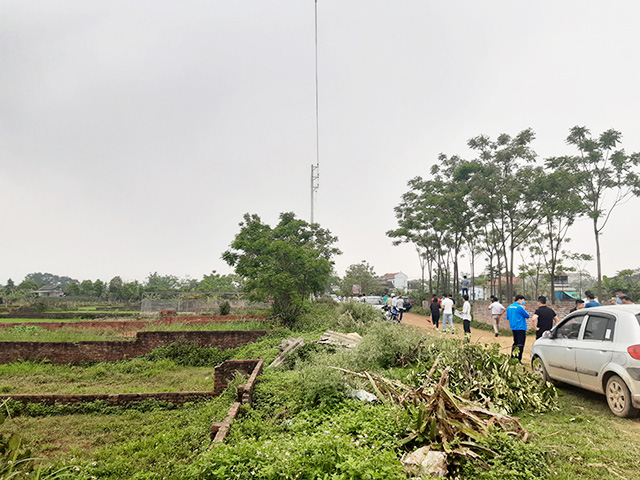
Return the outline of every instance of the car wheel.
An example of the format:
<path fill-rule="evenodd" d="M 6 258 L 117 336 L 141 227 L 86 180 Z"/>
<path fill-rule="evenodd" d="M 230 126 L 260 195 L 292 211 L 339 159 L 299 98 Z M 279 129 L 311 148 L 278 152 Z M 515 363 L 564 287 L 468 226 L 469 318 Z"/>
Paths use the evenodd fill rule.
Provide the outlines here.
<path fill-rule="evenodd" d="M 532 360 L 531 364 L 534 374 L 538 375 L 548 382 L 552 381 L 548 374 L 544 365 L 540 357 L 536 356 Z"/>
<path fill-rule="evenodd" d="M 639 410 L 632 405 L 632 400 L 630 392 L 624 381 L 618 375 L 613 375 L 608 379 L 605 391 L 608 405 L 613 414 L 620 417 L 633 417 L 638 415 Z"/>

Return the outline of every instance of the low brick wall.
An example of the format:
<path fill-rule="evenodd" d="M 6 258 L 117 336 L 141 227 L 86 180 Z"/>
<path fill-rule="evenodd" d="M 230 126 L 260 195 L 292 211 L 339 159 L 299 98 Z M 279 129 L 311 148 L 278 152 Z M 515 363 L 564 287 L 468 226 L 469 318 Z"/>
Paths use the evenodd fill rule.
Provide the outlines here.
<path fill-rule="evenodd" d="M 492 318 L 488 307 L 490 303 L 487 301 L 477 301 L 473 303 L 472 312 L 473 316 L 473 320 L 490 325 L 492 325 Z M 554 310 L 561 321 L 568 313 L 570 309 L 574 308 L 575 304 L 574 302 L 562 302 L 554 305 L 548 304 L 548 306 Z M 532 316 L 537 308 L 537 301 L 527 301 L 524 307 L 527 312 Z M 502 315 L 500 328 L 508 328 L 508 323 L 506 319 L 506 312 Z M 534 329 L 533 321 L 529 320 L 528 325 L 530 329 Z M 510 304 L 503 303 L 506 309 Z"/>
<path fill-rule="evenodd" d="M 114 361 L 144 355 L 159 347 L 180 341 L 193 343 L 203 346 L 210 346 L 225 349 L 235 348 L 252 342 L 269 332 L 266 330 L 255 330 L 251 331 L 175 331 L 137 332 L 135 341 L 93 341 L 71 342 L 0 342 L 0 364 L 9 363 L 19 360 L 48 360 L 55 364 L 77 364 L 91 362 Z"/>
<path fill-rule="evenodd" d="M 158 393 L 136 393 L 114 394 L 73 394 L 61 395 L 57 394 L 39 395 L 16 394 L 12 395 L 0 395 L 0 401 L 7 399 L 12 399 L 24 403 L 39 403 L 49 405 L 63 404 L 70 405 L 85 403 L 101 400 L 105 401 L 111 406 L 124 406 L 134 403 L 151 400 L 154 400 L 176 404 L 182 404 L 188 402 L 202 401 L 215 397 L 214 392 L 162 392 Z"/>
<path fill-rule="evenodd" d="M 0 319 L 7 318 L 14 318 L 59 319 L 86 318 L 86 319 L 107 318 L 116 318 L 126 316 L 122 313 L 96 312 L 66 312 L 64 313 L 14 313 L 0 314 Z"/>
<path fill-rule="evenodd" d="M 162 392 L 140 393 L 106 394 L 52 394 L 40 395 L 18 394 L 8 394 L 0 395 L 0 400 L 11 399 L 24 403 L 39 403 L 49 405 L 63 404 L 70 405 L 92 402 L 100 400 L 106 401 L 110 406 L 125 406 L 133 403 L 154 400 L 176 404 L 182 404 L 188 402 L 205 401 L 219 395 L 226 389 L 237 371 L 250 376 L 245 385 L 239 386 L 237 402 L 233 404 L 224 422 L 217 422 L 212 425 L 211 438 L 213 439 L 220 433 L 219 442 L 223 440 L 241 404 L 250 404 L 257 379 L 262 370 L 264 362 L 263 360 L 227 360 L 215 368 L 214 381 L 214 391 L 204 392 Z"/>
<path fill-rule="evenodd" d="M 102 330 L 109 329 L 120 331 L 137 331 L 157 325 L 171 325 L 175 324 L 196 325 L 205 325 L 211 323 L 223 323 L 243 321 L 249 319 L 258 321 L 267 319 L 267 315 L 230 316 L 167 316 L 151 320 L 132 320 L 128 319 L 118 320 L 93 320 L 69 322 L 0 322 L 0 329 L 5 328 L 10 328 L 17 325 L 24 326 L 37 326 L 50 331 L 54 331 L 69 328 L 98 329 Z"/>
<path fill-rule="evenodd" d="M 211 427 L 210 436 L 212 440 L 213 444 L 223 442 L 229 431 L 231 425 L 238 413 L 242 404 L 251 404 L 254 390 L 257 379 L 262 370 L 264 364 L 264 360 L 229 360 L 218 366 L 215 371 L 215 380 L 214 391 L 218 394 L 222 393 L 236 372 L 240 372 L 246 374 L 250 374 L 247 383 L 238 387 L 238 394 L 237 401 L 233 403 L 224 421 L 220 422 L 214 422 Z"/>

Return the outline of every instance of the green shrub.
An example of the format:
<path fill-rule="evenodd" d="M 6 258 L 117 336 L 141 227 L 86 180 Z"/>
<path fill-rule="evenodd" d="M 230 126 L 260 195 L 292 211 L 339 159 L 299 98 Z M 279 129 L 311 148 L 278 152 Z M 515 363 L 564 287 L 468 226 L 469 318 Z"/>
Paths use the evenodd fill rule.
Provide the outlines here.
<path fill-rule="evenodd" d="M 344 301 L 339 304 L 338 311 L 342 324 L 359 326 L 369 324 L 383 320 L 382 312 L 374 307 L 365 303 L 354 301 Z"/>
<path fill-rule="evenodd" d="M 219 364 L 230 358 L 233 352 L 232 350 L 224 350 L 214 347 L 205 347 L 189 342 L 177 342 L 155 349 L 141 358 L 151 361 L 171 360 L 178 365 L 185 366 L 214 366 Z"/>
<path fill-rule="evenodd" d="M 488 455 L 482 459 L 488 466 L 472 460 L 463 463 L 458 470 L 461 477 L 480 480 L 501 480 L 506 478 L 517 480 L 533 480 L 547 477 L 550 472 L 545 452 L 541 447 L 515 439 L 503 432 L 492 432 L 491 436 L 478 440 L 479 444 L 498 452 L 498 456 Z"/>
<path fill-rule="evenodd" d="M 230 304 L 228 301 L 224 301 L 219 305 L 219 309 L 220 315 L 227 316 L 225 315 L 229 315 L 231 309 Z"/>
<path fill-rule="evenodd" d="M 304 368 L 301 377 L 301 384 L 303 403 L 304 408 L 331 407 L 343 401 L 347 396 L 347 388 L 341 373 L 335 370 L 321 366 Z"/>
<path fill-rule="evenodd" d="M 378 322 L 371 325 L 364 334 L 363 339 L 354 352 L 354 368 L 365 369 L 386 369 L 398 364 L 405 358 L 412 355 L 420 343 L 422 333 L 418 329 L 386 322 Z"/>

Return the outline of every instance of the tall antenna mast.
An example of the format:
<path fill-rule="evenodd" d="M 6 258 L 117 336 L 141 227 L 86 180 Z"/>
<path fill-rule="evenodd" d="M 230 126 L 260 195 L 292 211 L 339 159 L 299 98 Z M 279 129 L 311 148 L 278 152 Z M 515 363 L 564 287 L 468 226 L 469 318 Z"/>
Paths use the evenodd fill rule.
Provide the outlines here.
<path fill-rule="evenodd" d="M 311 165 L 311 217 L 311 223 L 314 223 L 314 211 L 315 195 L 319 187 L 319 104 L 318 59 L 318 1 L 315 0 L 315 85 L 316 117 L 316 163 Z"/>

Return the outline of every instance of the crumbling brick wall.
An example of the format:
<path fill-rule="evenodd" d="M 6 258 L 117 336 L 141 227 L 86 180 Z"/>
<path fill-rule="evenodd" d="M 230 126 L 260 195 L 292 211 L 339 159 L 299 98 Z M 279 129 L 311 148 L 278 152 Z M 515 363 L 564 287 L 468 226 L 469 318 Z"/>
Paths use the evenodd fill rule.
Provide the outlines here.
<path fill-rule="evenodd" d="M 138 332 L 135 341 L 93 341 L 71 342 L 0 342 L 0 363 L 9 363 L 19 360 L 48 360 L 55 364 L 78 364 L 92 362 L 114 361 L 144 355 L 159 347 L 181 341 L 194 343 L 203 346 L 210 346 L 225 349 L 235 348 L 252 342 L 269 332 L 266 330 L 255 330 L 251 331 L 186 331 Z"/>

